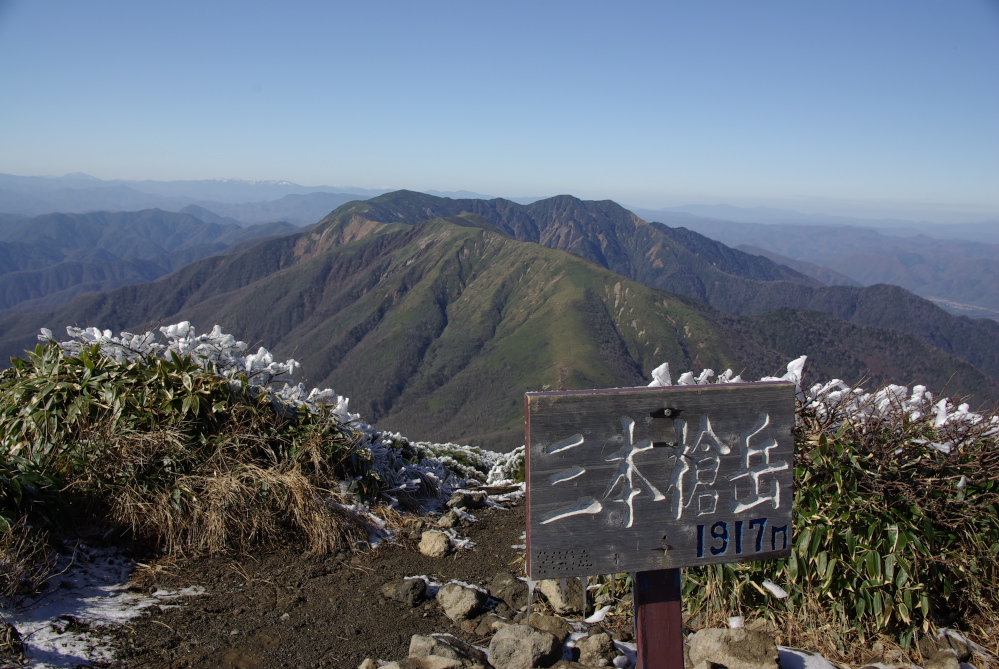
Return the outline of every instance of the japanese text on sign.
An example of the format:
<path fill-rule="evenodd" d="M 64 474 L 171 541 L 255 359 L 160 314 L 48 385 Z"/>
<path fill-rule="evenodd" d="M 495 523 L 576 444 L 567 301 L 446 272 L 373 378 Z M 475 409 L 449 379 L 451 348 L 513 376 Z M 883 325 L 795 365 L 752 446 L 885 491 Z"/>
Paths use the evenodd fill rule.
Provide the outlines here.
<path fill-rule="evenodd" d="M 610 391 L 528 394 L 529 564 L 532 578 L 662 568 L 786 555 L 789 539 L 793 476 L 793 385 L 783 383 L 629 389 Z"/>

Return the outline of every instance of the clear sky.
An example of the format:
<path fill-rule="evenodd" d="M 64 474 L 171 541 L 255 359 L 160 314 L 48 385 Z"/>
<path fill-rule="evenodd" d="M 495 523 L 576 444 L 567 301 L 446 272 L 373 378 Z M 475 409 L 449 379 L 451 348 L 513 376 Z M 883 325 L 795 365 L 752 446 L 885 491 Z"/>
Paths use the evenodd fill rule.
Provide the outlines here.
<path fill-rule="evenodd" d="M 303 184 L 474 191 L 510 197 L 566 193 L 648 207 L 687 203 L 769 204 L 821 211 L 854 200 L 891 208 L 963 210 L 999 215 L 999 0 L 731 0 L 623 2 L 555 1 L 250 2 L 0 0 L 0 173 L 54 175 L 80 171 L 106 179 L 285 179 Z"/>

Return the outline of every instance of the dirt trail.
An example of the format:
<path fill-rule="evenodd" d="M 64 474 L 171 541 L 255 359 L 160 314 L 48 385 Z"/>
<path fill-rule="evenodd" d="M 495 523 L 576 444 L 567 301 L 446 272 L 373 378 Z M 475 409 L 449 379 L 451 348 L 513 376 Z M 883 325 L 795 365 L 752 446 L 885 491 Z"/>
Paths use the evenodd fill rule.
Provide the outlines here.
<path fill-rule="evenodd" d="M 203 587 L 208 594 L 184 598 L 176 608 L 153 608 L 114 634 L 118 658 L 113 667 L 188 667 L 248 669 L 276 667 L 319 667 L 356 668 L 364 658 L 401 659 L 407 656 L 411 635 L 450 632 L 476 644 L 489 642 L 458 630 L 432 599 L 414 608 L 380 596 L 380 587 L 391 578 L 424 575 L 441 584 L 454 579 L 485 586 L 499 570 L 523 573 L 523 551 L 512 548 L 522 542 L 525 518 L 522 499 L 509 509 L 490 508 L 473 512 L 479 520 L 462 530 L 477 546 L 440 559 L 423 556 L 412 541 L 380 547 L 361 554 L 307 558 L 289 548 L 262 550 L 247 556 L 198 559 L 173 566 L 164 562 L 140 573 L 133 586 L 142 589 L 157 587 L 173 590 L 195 586 Z"/>

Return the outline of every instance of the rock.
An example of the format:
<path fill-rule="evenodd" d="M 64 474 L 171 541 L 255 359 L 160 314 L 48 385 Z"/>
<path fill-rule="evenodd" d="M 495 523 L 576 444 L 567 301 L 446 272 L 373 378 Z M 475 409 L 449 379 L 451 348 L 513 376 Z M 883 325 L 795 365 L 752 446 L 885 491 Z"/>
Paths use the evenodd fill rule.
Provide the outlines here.
<path fill-rule="evenodd" d="M 377 661 L 370 658 L 366 658 L 358 667 L 358 669 L 379 669 L 379 665 Z"/>
<path fill-rule="evenodd" d="M 421 635 L 412 635 L 409 650 L 408 657 L 427 657 L 431 655 L 451 659 L 461 659 L 461 656 L 457 650 L 448 644 L 438 641 L 436 637 Z"/>
<path fill-rule="evenodd" d="M 419 549 L 422 554 L 431 557 L 443 557 L 449 554 L 451 549 L 450 539 L 446 534 L 434 531 L 423 531 L 420 541 Z"/>
<path fill-rule="evenodd" d="M 456 583 L 448 583 L 440 588 L 436 597 L 445 614 L 453 621 L 458 622 L 476 617 L 480 613 L 488 598 L 486 594 L 478 590 L 460 585 Z"/>
<path fill-rule="evenodd" d="M 566 620 L 560 617 L 535 613 L 531 613 L 529 620 L 530 626 L 555 635 L 562 644 L 569 637 L 573 630 Z"/>
<path fill-rule="evenodd" d="M 489 590 L 492 597 L 507 604 L 512 610 L 516 611 L 526 606 L 529 590 L 526 583 L 508 572 L 502 571 L 496 574 L 490 583 Z"/>
<path fill-rule="evenodd" d="M 487 493 L 483 492 L 475 492 L 459 491 L 453 493 L 446 506 L 452 509 L 458 508 L 473 509 L 483 508 L 486 504 L 487 498 Z"/>
<path fill-rule="evenodd" d="M 924 664 L 924 669 L 960 669 L 960 664 L 957 653 L 951 648 L 937 650 Z"/>
<path fill-rule="evenodd" d="M 509 624 L 507 620 L 492 613 L 487 613 L 475 621 L 477 624 L 473 631 L 477 635 L 481 637 L 491 636 L 497 628 L 497 625 L 502 626 Z"/>
<path fill-rule="evenodd" d="M 441 517 L 437 522 L 438 526 L 445 529 L 457 527 L 463 524 L 461 517 L 452 509 L 442 515 Z"/>
<path fill-rule="evenodd" d="M 565 660 L 561 660 L 554 665 L 553 665 L 551 669 L 592 669 L 586 665 L 577 662 Z"/>
<path fill-rule="evenodd" d="M 424 599 L 426 591 L 426 582 L 421 579 L 394 579 L 384 584 L 381 589 L 382 596 L 405 604 L 411 608 L 415 607 Z"/>
<path fill-rule="evenodd" d="M 564 595 L 560 579 L 548 579 L 539 581 L 537 588 L 545 597 L 556 613 L 562 615 L 583 613 L 583 589 L 579 578 L 567 578 L 565 591 Z"/>
<path fill-rule="evenodd" d="M 702 629 L 689 638 L 689 655 L 691 663 L 696 667 L 703 662 L 722 665 L 728 669 L 780 669 L 778 649 L 773 639 L 767 635 L 742 628 L 736 629 Z"/>
<path fill-rule="evenodd" d="M 598 633 L 579 640 L 575 644 L 580 653 L 579 663 L 593 667 L 604 667 L 610 665 L 614 657 L 619 654 L 610 635 L 603 633 Z"/>
<path fill-rule="evenodd" d="M 454 662 L 458 662 L 458 666 L 470 669 L 476 668 L 483 669 L 487 666 L 487 658 L 482 651 L 456 637 L 449 635 L 430 636 L 414 635 L 411 640 L 408 660 L 424 659 L 432 662 L 431 658 L 439 658 Z M 403 661 L 399 663 L 404 669 L 410 666 Z M 424 666 L 412 664 L 413 667 Z"/>
<path fill-rule="evenodd" d="M 559 659 L 561 654 L 561 644 L 554 635 L 526 625 L 510 625 L 497 631 L 489 644 L 489 660 L 496 669 L 529 669 L 533 667 L 549 667 Z"/>

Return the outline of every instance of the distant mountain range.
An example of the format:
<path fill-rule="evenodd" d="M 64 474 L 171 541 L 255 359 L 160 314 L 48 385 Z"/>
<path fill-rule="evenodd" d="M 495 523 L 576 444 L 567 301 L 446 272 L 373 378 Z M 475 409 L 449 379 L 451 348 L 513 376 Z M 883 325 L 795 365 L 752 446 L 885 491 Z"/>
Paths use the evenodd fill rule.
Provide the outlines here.
<path fill-rule="evenodd" d="M 685 214 L 659 215 L 658 220 L 669 226 L 684 226 L 731 246 L 759 248 L 768 254 L 778 254 L 794 261 L 819 265 L 862 285 L 887 284 L 898 285 L 935 302 L 954 314 L 999 319 L 999 245 L 965 240 L 933 238 L 923 235 L 900 237 L 869 228 L 745 223 L 702 218 Z M 800 271 L 823 281 L 822 271 L 798 265 Z M 826 275 L 824 282 L 840 285 L 844 281 Z M 995 231 L 999 235 L 999 224 L 994 224 Z"/>
<path fill-rule="evenodd" d="M 0 354 L 12 355 L 32 344 L 38 329 L 91 324 L 114 330 L 143 328 L 187 318 L 203 330 L 216 322 L 239 337 L 303 361 L 307 383 L 330 386 L 352 397 L 352 408 L 384 427 L 422 438 L 458 440 L 501 448 L 521 443 L 522 395 L 525 390 L 627 386 L 646 383 L 652 368 L 668 360 L 675 370 L 731 367 L 751 378 L 775 372 L 792 357 L 809 354 L 813 372 L 856 380 L 916 382 L 985 399 L 999 397 L 999 366 L 993 344 L 999 334 L 999 323 L 955 317 L 903 289 L 831 287 L 768 259 L 732 249 L 688 230 L 648 223 L 612 202 L 585 202 L 566 195 L 523 205 L 506 200 L 455 200 L 402 191 L 344 205 L 309 229 L 260 242 L 237 252 L 201 259 L 153 282 L 84 295 L 49 312 L 10 314 L 0 319 Z M 731 305 L 748 299 L 754 309 L 727 314 L 700 301 Z M 779 308 L 787 301 L 803 302 L 809 309 Z"/>
<path fill-rule="evenodd" d="M 239 248 L 244 242 L 284 235 L 296 230 L 295 226 L 281 222 L 244 227 L 234 224 L 154 209 L 135 212 L 76 214 L 48 214 L 29 219 L 13 217 L 0 220 L 0 312 L 13 309 L 27 311 L 55 307 L 84 292 L 109 290 L 125 285 L 151 281 L 202 258 Z"/>
<path fill-rule="evenodd" d="M 704 218 L 729 222 L 780 225 L 833 227 L 858 227 L 875 229 L 885 235 L 898 236 L 912 236 L 921 234 L 940 239 L 961 239 L 991 243 L 999 243 L 999 217 L 983 215 L 983 219 L 975 222 L 947 223 L 934 223 L 925 221 L 891 218 L 871 218 L 824 214 L 809 214 L 791 210 L 768 207 L 739 207 L 728 205 L 683 205 L 656 210 L 632 208 L 635 213 L 651 221 L 657 221 L 667 217 L 684 214 Z"/>

